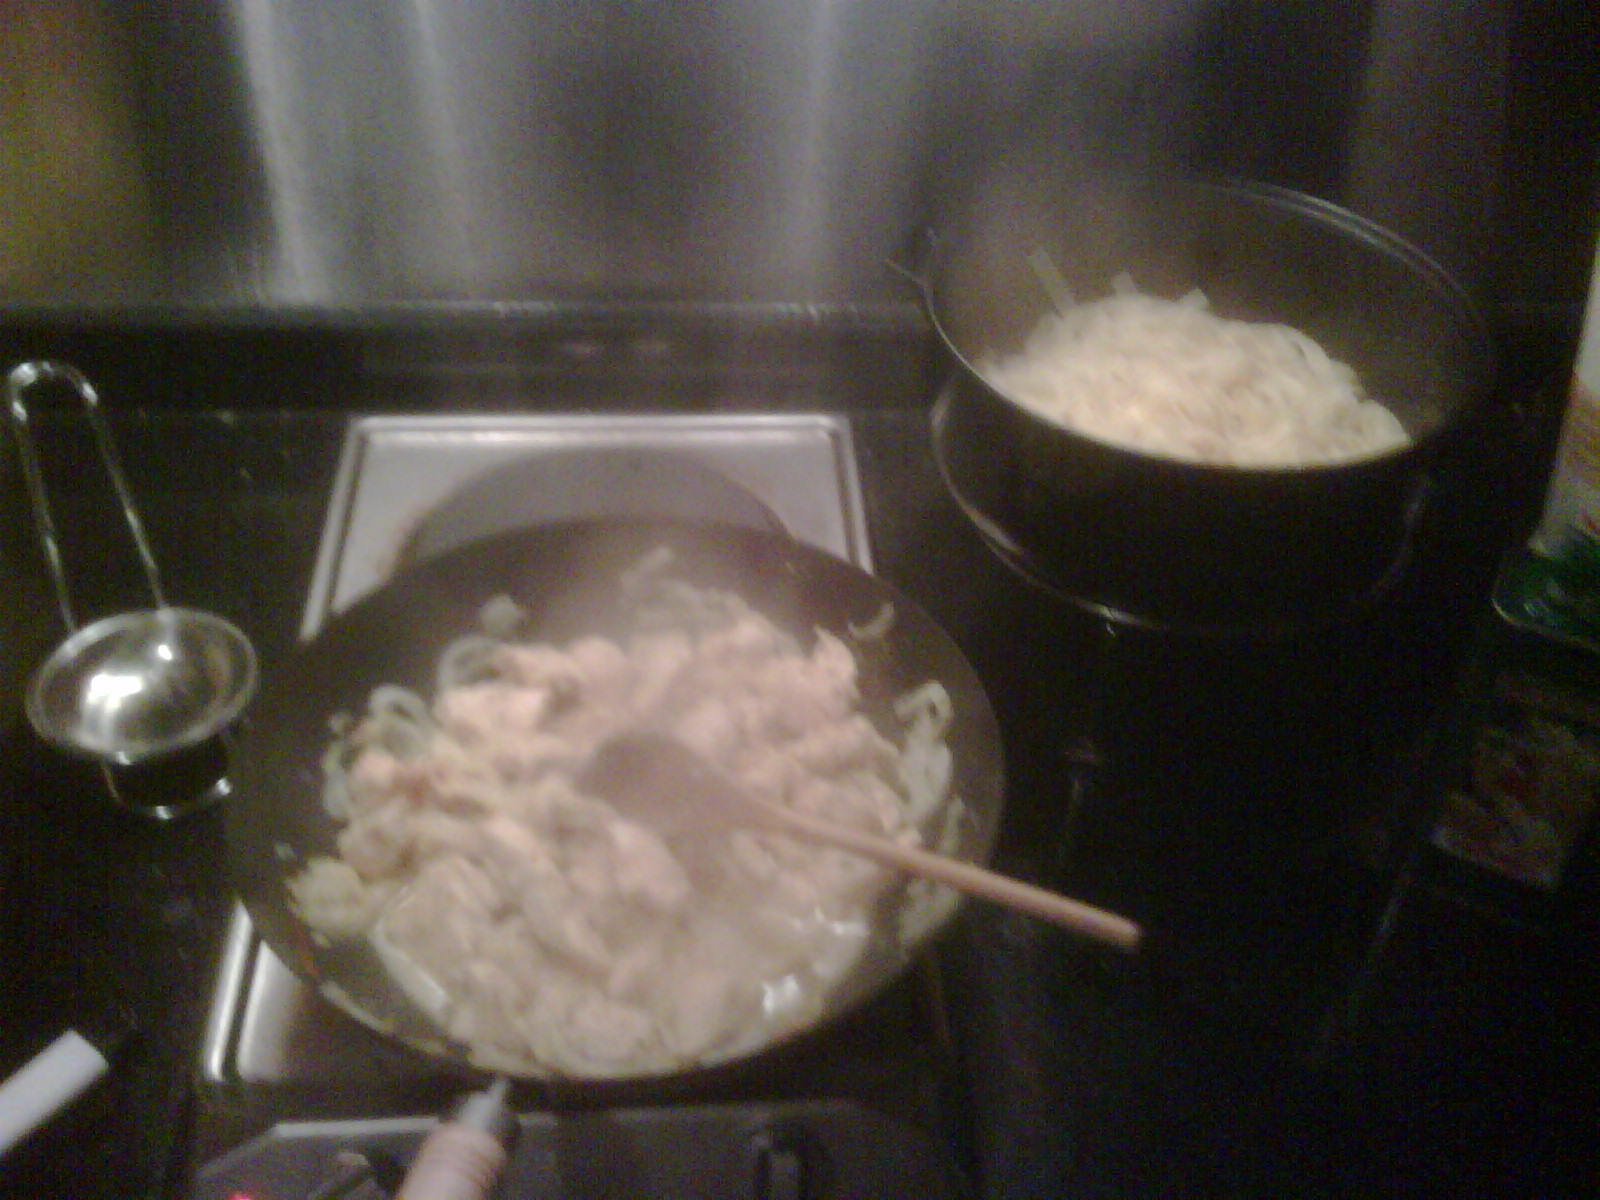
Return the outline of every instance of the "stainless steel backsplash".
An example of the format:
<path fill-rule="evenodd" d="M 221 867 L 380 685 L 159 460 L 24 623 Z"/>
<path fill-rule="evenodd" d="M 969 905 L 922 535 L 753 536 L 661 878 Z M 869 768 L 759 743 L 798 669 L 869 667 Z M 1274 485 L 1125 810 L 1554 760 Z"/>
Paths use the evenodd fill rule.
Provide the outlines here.
<path fill-rule="evenodd" d="M 968 156 L 949 149 L 1038 104 L 1062 48 L 1085 62 L 1168 56 L 1198 7 L 1193 0 L 1141 0 L 1110 19 L 1089 0 L 442 0 L 16 0 L 0 9 L 0 71 L 8 150 L 0 172 L 0 301 L 360 308 L 408 302 L 517 303 L 592 297 L 809 305 L 907 303 L 908 290 L 887 264 L 907 257 L 943 173 L 967 169 Z M 1099 79 L 1075 85 L 1072 111 L 1090 112 Z M 1107 111 L 1127 102 L 1119 81 Z"/>
<path fill-rule="evenodd" d="M 710 0 L 223 0 L 155 5 L 22 0 L 9 9 L 13 122 L 8 190 L 33 201 L 8 240 L 4 280 L 11 295 L 169 296 L 195 302 L 350 305 L 416 300 L 490 301 L 595 294 L 808 302 L 884 294 L 884 260 L 902 251 L 921 196 L 942 6 L 928 1 Z"/>
<path fill-rule="evenodd" d="M 382 0 L 11 0 L 0 6 L 0 306 L 357 309 L 431 302 L 482 307 L 600 299 L 811 305 L 906 303 L 907 290 L 886 263 L 905 260 L 932 211 L 1013 136 L 1054 138 L 1091 161 L 1143 167 L 1168 158 L 1346 198 L 1439 241 L 1445 256 L 1472 259 L 1501 236 L 1507 145 L 1524 136 L 1506 116 L 1520 21 L 1510 0 L 1446 0 L 1430 20 L 1404 19 L 1399 0 L 1131 0 Z"/>

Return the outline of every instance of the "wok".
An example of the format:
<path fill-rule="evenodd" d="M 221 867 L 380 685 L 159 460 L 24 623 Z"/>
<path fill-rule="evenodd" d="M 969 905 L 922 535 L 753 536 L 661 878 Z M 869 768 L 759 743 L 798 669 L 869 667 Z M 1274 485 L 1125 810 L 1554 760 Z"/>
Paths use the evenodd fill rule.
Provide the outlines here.
<path fill-rule="evenodd" d="M 541 525 L 471 542 L 412 567 L 329 622 L 266 679 L 239 742 L 226 821 L 229 864 L 236 886 L 257 930 L 288 968 L 337 1007 L 376 1031 L 450 1063 L 474 1067 L 466 1047 L 444 1040 L 434 1022 L 396 985 L 365 941 L 323 945 L 292 909 L 285 883 L 311 856 L 332 853 L 339 824 L 322 808 L 322 756 L 331 739 L 329 720 L 339 713 L 360 714 L 373 687 L 386 682 L 430 692 L 439 656 L 450 640 L 475 630 L 481 605 L 495 596 L 510 596 L 530 613 L 530 638 L 561 644 L 586 633 L 612 637 L 625 631 L 630 617 L 616 582 L 620 574 L 657 546 L 669 545 L 677 556 L 673 576 L 698 587 L 733 590 L 808 645 L 816 628 L 831 631 L 856 650 L 864 710 L 886 734 L 898 728 L 891 707 L 894 697 L 931 679 L 945 685 L 956 715 L 946 737 L 954 758 L 953 789 L 968 809 L 956 854 L 971 861 L 986 861 L 996 835 L 1002 800 L 1002 761 L 998 727 L 983 687 L 955 644 L 922 609 L 892 586 L 820 551 L 778 534 L 717 525 L 612 519 Z M 905 946 L 886 927 L 855 970 L 839 982 L 818 1022 L 757 1049 L 756 1054 L 798 1037 L 867 1001 L 899 976 L 950 918 L 948 914 Z M 893 623 L 882 636 L 857 636 L 887 605 L 893 608 Z M 545 1078 L 537 1070 L 523 1070 L 520 1078 Z"/>

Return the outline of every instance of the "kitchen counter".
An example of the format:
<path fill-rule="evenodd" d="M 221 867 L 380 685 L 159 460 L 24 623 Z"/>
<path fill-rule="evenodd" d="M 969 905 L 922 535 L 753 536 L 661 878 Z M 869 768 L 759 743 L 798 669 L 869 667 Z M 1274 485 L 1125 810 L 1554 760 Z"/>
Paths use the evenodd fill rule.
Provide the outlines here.
<path fill-rule="evenodd" d="M 1373 1194 L 1374 1180 L 1449 1183 L 1464 1191 L 1531 1195 L 1568 1166 L 1558 1094 L 1531 1070 L 1550 1066 L 1550 1028 L 1568 1028 L 1548 981 L 1561 949 L 1519 927 L 1475 918 L 1421 886 L 1391 917 L 1389 953 L 1367 977 L 1360 970 L 1394 878 L 1368 864 L 1340 868 L 1316 896 L 1300 890 L 1268 936 L 1218 957 L 1188 950 L 1183 929 L 1154 928 L 1150 963 L 1127 963 L 1016 918 L 971 908 L 944 958 L 960 1043 L 968 1055 L 984 1195 Z M 123 1013 L 135 1023 L 108 1078 L 0 1163 L 0 1196 L 164 1197 L 181 1170 L 207 995 L 230 908 L 220 813 L 211 811 L 162 827 L 112 809 L 96 774 L 41 748 L 9 714 L 0 824 L 0 1038 L 10 1066 L 64 1027 Z M 293 646 L 346 420 L 352 409 L 578 407 L 601 393 L 553 394 L 534 376 L 415 377 L 416 346 L 399 337 L 356 367 L 320 372 L 258 363 L 245 396 L 220 368 L 177 383 L 146 362 L 106 394 L 129 475 L 174 601 L 216 609 L 250 634 L 269 673 Z M 917 597 L 955 634 L 986 680 L 1007 723 L 1012 785 L 1001 863 L 1013 871 L 1139 907 L 1143 883 L 1062 859 L 1052 840 L 1060 818 L 1059 769 L 1027 765 L 1041 745 L 1061 749 L 1030 704 L 1040 605 L 993 560 L 940 488 L 915 390 L 918 362 L 911 353 L 889 371 L 894 386 L 874 392 L 874 375 L 857 373 L 845 401 L 825 400 L 802 372 L 760 389 L 675 389 L 673 405 L 803 407 L 842 403 L 853 420 L 878 570 Z M 52 464 L 75 480 L 65 514 L 86 610 L 137 602 L 137 581 L 117 569 L 118 529 L 96 521 L 88 442 L 77 418 L 46 412 L 38 424 Z M 20 662 L 54 637 L 10 464 L 0 550 L 12 582 L 7 702 L 14 710 Z M 1421 648 L 1420 676 L 1449 669 L 1472 605 L 1443 610 L 1432 592 L 1403 613 L 1393 648 Z M 1428 696 L 1412 689 L 1407 713 L 1375 712 L 1385 750 L 1402 757 Z M 1093 645 L 1094 624 L 1060 616 L 1056 648 L 1067 659 Z M 1511 1129 L 1491 1116 L 1527 1096 L 1540 1119 Z M 1271 940 L 1311 911 L 1314 937 Z M 1193 991 L 1173 984 L 1177 975 L 1218 984 Z M 1507 996 L 1542 996 L 1538 1015 Z M 1356 1017 L 1340 1008 L 1354 997 L 1369 1001 Z M 667 403 L 644 388 L 641 407 Z"/>

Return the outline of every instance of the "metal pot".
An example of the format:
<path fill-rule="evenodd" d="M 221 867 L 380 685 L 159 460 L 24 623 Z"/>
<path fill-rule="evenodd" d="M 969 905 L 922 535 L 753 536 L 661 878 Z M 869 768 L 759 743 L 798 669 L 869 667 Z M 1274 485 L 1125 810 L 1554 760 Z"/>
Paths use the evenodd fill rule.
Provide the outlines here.
<path fill-rule="evenodd" d="M 476 629 L 478 611 L 492 597 L 509 596 L 531 615 L 530 640 L 561 644 L 590 633 L 613 637 L 629 627 L 629 610 L 619 597 L 618 575 L 658 546 L 670 546 L 676 557 L 673 577 L 695 585 L 735 591 L 808 646 L 819 628 L 837 634 L 856 650 L 863 710 L 885 732 L 898 727 L 891 710 L 895 697 L 932 679 L 944 684 L 955 716 L 945 738 L 953 756 L 952 791 L 966 806 L 957 856 L 986 862 L 998 830 L 1002 800 L 1000 732 L 982 685 L 953 642 L 922 609 L 888 583 L 780 534 L 722 526 L 636 520 L 549 523 L 474 541 L 413 566 L 332 619 L 285 663 L 269 673 L 237 751 L 227 822 L 228 854 L 234 881 L 257 930 L 287 966 L 336 1006 L 389 1037 L 447 1062 L 470 1067 L 469 1048 L 443 1040 L 433 1020 L 410 1000 L 365 940 L 329 944 L 314 934 L 291 905 L 285 883 L 311 856 L 331 854 L 340 824 L 324 809 L 322 759 L 335 713 L 360 714 L 372 689 L 387 682 L 430 694 L 441 653 L 449 642 Z M 823 1021 L 856 1008 L 896 979 L 950 918 L 948 914 L 914 939 L 881 936 L 830 994 Z M 883 625 L 886 604 L 893 613 L 881 635 L 851 632 Z M 620 1082 L 581 1079 L 574 1086 Z M 893 930 L 893 910 L 880 927 Z"/>
<path fill-rule="evenodd" d="M 997 554 L 1056 593 L 1114 619 L 1187 631 L 1259 629 L 1336 618 L 1384 594 L 1402 574 L 1427 500 L 1441 443 L 1489 393 L 1492 357 L 1482 325 L 1460 287 L 1426 256 L 1394 235 L 1337 207 L 1300 194 L 1254 185 L 1186 181 L 1127 199 L 1085 195 L 1061 179 L 1020 174 L 940 229 L 918 277 L 947 365 L 933 417 L 934 447 L 948 488 Z M 1200 287 L 1221 316 L 1292 324 L 1356 369 L 1368 392 L 1390 407 L 1412 437 L 1412 445 L 1370 460 L 1309 468 L 1232 468 L 1177 461 L 1105 443 L 1043 418 L 992 388 L 976 370 L 982 356 L 1016 350 L 1053 303 L 1031 257 L 1045 251 L 1079 301 L 1107 293 L 1112 275 L 1126 270 L 1143 291 L 1173 297 Z"/>

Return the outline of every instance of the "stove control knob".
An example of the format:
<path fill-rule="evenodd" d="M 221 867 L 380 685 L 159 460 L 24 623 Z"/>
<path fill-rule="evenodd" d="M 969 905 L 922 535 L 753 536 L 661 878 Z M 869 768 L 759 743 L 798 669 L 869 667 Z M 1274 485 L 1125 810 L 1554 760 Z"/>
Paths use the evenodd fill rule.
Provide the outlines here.
<path fill-rule="evenodd" d="M 756 1200 L 805 1200 L 807 1179 L 806 1158 L 800 1138 L 791 1131 L 766 1131 L 754 1144 L 755 1189 L 753 1194 Z"/>

